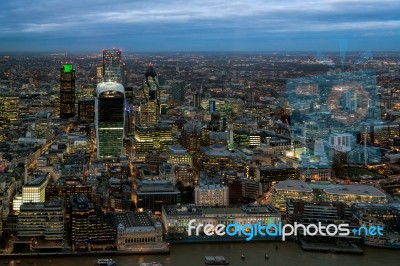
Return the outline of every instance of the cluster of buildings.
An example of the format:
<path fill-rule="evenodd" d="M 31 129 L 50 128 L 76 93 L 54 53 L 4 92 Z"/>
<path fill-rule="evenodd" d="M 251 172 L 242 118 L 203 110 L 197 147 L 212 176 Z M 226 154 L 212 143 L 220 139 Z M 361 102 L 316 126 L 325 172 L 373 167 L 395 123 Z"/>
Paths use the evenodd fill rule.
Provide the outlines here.
<path fill-rule="evenodd" d="M 0 67 L 0 170 L 1 226 L 4 232 L 16 233 L 14 251 L 80 251 L 113 250 L 131 252 L 168 251 L 163 233 L 169 240 L 187 238 L 188 221 L 195 219 L 205 224 L 224 224 L 235 222 L 241 224 L 272 223 L 301 221 L 311 223 L 322 219 L 328 222 L 350 221 L 355 225 L 365 223 L 373 215 L 375 224 L 384 223 L 394 235 L 398 234 L 398 205 L 390 205 L 399 192 L 399 179 L 392 175 L 400 170 L 395 164 L 400 130 L 394 110 L 397 104 L 389 101 L 382 107 L 361 89 L 339 96 L 342 87 L 333 87 L 332 91 L 337 101 L 326 95 L 325 86 L 336 83 L 337 74 L 313 61 L 298 62 L 284 57 L 230 55 L 216 61 L 201 55 L 183 55 L 174 61 L 163 55 L 155 57 L 123 56 L 120 49 L 103 50 L 101 55 L 91 55 L 67 60 L 63 54 L 43 58 L 45 75 L 34 71 L 41 65 L 24 66 L 19 59 L 2 58 L 5 67 Z M 342 116 L 357 113 L 360 108 L 368 108 L 362 115 L 362 123 L 343 126 Z M 373 86 L 373 77 L 367 72 L 349 75 L 349 79 Z M 396 237 L 368 241 L 381 244 L 396 243 Z M 310 74 L 299 66 L 312 63 L 315 71 Z M 378 109 L 386 114 L 386 121 L 376 115 Z M 289 73 L 280 67 L 284 64 L 294 71 Z M 387 90 L 379 86 L 383 97 L 388 96 Z M 391 174 L 390 183 L 379 183 Z M 317 78 L 289 79 L 305 75 Z M 394 88 L 390 99 L 397 100 Z M 358 177 L 364 184 L 355 183 Z M 394 162 L 385 164 L 387 158 Z M 144 64 L 150 60 L 155 64 Z"/>

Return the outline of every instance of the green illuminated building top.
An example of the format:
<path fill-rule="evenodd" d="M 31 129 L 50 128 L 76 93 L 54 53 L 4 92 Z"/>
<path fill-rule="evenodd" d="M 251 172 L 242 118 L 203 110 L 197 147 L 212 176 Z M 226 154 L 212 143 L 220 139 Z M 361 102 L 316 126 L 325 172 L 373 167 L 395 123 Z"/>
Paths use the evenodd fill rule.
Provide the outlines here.
<path fill-rule="evenodd" d="M 63 67 L 64 73 L 70 73 L 73 69 L 73 65 L 71 64 L 64 64 Z"/>

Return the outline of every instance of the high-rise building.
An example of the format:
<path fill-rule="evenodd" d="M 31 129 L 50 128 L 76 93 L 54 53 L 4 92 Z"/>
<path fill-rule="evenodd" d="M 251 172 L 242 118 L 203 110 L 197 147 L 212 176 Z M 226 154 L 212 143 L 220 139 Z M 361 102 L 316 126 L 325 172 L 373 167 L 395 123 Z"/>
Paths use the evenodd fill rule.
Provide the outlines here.
<path fill-rule="evenodd" d="M 18 95 L 14 94 L 5 93 L 1 93 L 0 98 L 0 141 L 5 141 L 10 130 L 11 130 L 18 125 L 17 124 L 19 117 L 19 104 L 20 100 Z"/>
<path fill-rule="evenodd" d="M 150 152 L 155 151 L 166 152 L 169 145 L 173 144 L 173 140 L 171 126 L 165 124 L 161 124 L 155 126 L 147 127 L 139 125 L 135 127 L 134 141 L 135 161 L 139 162 L 144 160 L 145 158 Z"/>
<path fill-rule="evenodd" d="M 67 119 L 75 116 L 75 70 L 72 64 L 64 64 L 60 70 L 60 118 Z"/>
<path fill-rule="evenodd" d="M 194 93 L 193 96 L 193 106 L 197 108 L 201 107 L 200 106 L 201 99 L 201 95 L 198 93 Z"/>
<path fill-rule="evenodd" d="M 125 115 L 125 101 L 124 88 L 121 84 L 114 82 L 105 82 L 98 84 L 97 89 L 95 103 L 95 118 L 96 130 L 97 152 L 98 158 L 116 157 L 118 153 L 122 153 L 124 131 Z"/>
<path fill-rule="evenodd" d="M 201 142 L 200 135 L 200 131 L 201 123 L 200 125 L 192 124 L 183 124 L 183 129 L 181 133 L 180 143 L 181 143 L 183 147 L 185 147 L 188 152 L 193 155 L 194 154 L 200 149 L 200 140 Z"/>
<path fill-rule="evenodd" d="M 18 95 L 16 94 L 12 94 L 8 93 L 4 94 L 2 93 L 0 96 L 0 116 L 8 122 L 13 122 L 18 120 L 19 116 L 19 104 L 20 100 Z"/>
<path fill-rule="evenodd" d="M 88 123 L 93 123 L 94 121 L 94 113 L 95 107 L 94 109 L 95 102 L 94 98 L 84 98 L 78 101 L 78 119 L 81 121 L 85 121 Z"/>
<path fill-rule="evenodd" d="M 179 102 L 184 102 L 185 98 L 185 87 L 183 81 L 179 80 L 174 80 L 171 85 L 172 97 L 173 100 Z"/>
<path fill-rule="evenodd" d="M 172 128 L 169 124 L 163 123 L 159 123 L 159 116 L 161 112 L 160 103 L 160 89 L 156 78 L 157 75 L 152 65 L 149 65 L 145 74 L 145 80 L 144 80 L 139 109 L 136 115 L 135 123 L 134 142 L 134 150 L 135 162 L 144 161 L 149 152 L 160 152 L 158 151 L 166 152 L 168 145 L 172 144 L 173 140 L 172 135 Z"/>
<path fill-rule="evenodd" d="M 119 49 L 113 49 L 111 50 L 103 50 L 103 63 L 102 70 L 103 82 L 107 82 L 111 81 L 116 82 L 123 84 L 125 80 L 124 75 L 124 65 L 122 59 L 122 51 Z"/>
<path fill-rule="evenodd" d="M 140 119 L 139 123 L 143 126 L 155 126 L 158 122 L 158 118 L 160 113 L 159 98 L 159 87 L 156 78 L 157 75 L 152 65 L 149 65 L 147 70 L 145 74 L 145 80 L 143 84 L 142 99 L 140 105 Z"/>
<path fill-rule="evenodd" d="M 115 248 L 116 240 L 116 229 L 111 214 L 104 214 L 102 210 L 89 201 L 85 195 L 81 194 L 73 194 L 70 199 L 71 205 L 70 215 L 71 219 L 70 226 L 70 231 L 72 246 L 72 250 L 86 250 L 90 247 L 95 248 Z"/>

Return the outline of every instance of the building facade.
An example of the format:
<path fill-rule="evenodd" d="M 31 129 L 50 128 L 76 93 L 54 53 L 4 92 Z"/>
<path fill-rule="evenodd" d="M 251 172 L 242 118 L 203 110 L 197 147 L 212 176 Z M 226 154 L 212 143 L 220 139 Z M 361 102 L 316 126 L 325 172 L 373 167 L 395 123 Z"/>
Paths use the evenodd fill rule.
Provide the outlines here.
<path fill-rule="evenodd" d="M 71 118 L 75 116 L 75 70 L 72 64 L 65 64 L 61 67 L 60 74 L 60 118 L 65 119 Z"/>
<path fill-rule="evenodd" d="M 95 114 L 95 102 L 94 98 L 82 98 L 84 99 L 80 99 L 78 103 L 78 119 L 81 121 L 85 121 L 90 124 L 94 122 Z"/>
<path fill-rule="evenodd" d="M 281 211 L 285 211 L 286 207 L 286 201 L 290 199 L 302 200 L 310 202 L 314 201 L 314 196 L 312 188 L 306 183 L 300 180 L 287 180 L 280 182 L 273 187 L 272 196 L 272 205 L 277 208 Z"/>
<path fill-rule="evenodd" d="M 96 250 L 113 249 L 116 245 L 116 229 L 112 216 L 104 214 L 100 208 L 94 206 L 92 202 L 90 202 L 86 196 L 81 194 L 75 194 L 71 196 L 70 223 L 70 232 L 73 250 Z"/>
<path fill-rule="evenodd" d="M 323 200 L 331 202 L 333 201 L 342 202 L 351 205 L 355 203 L 370 203 L 383 204 L 387 203 L 387 199 L 385 194 L 376 188 L 372 186 L 359 184 L 352 184 L 348 185 L 338 185 L 334 187 L 325 189 L 323 190 L 322 199 Z"/>
<path fill-rule="evenodd" d="M 47 201 L 44 203 L 25 203 L 21 205 L 18 217 L 17 234 L 19 243 L 24 241 L 30 244 L 31 250 L 50 249 L 63 249 L 64 233 L 64 200 L 56 199 L 54 200 Z"/>
<path fill-rule="evenodd" d="M 144 251 L 167 250 L 168 247 L 167 243 L 163 242 L 162 231 L 162 224 L 154 219 L 151 213 L 145 212 L 127 212 L 123 214 L 118 214 L 115 216 L 115 220 L 117 228 L 117 244 L 118 250 L 135 251 Z"/>
<path fill-rule="evenodd" d="M 206 184 L 195 187 L 194 191 L 195 195 L 195 205 L 200 206 L 224 206 L 229 205 L 229 192 L 228 187 L 220 185 L 221 184 Z"/>
<path fill-rule="evenodd" d="M 206 236 L 203 231 L 199 231 L 199 236 L 196 236 L 194 230 L 191 233 L 190 237 L 188 233 L 188 226 L 190 221 L 194 219 L 196 223 L 205 225 L 210 224 L 214 225 L 221 224 L 227 225 L 237 223 L 241 225 L 249 224 L 253 225 L 259 222 L 264 225 L 271 224 L 277 225 L 281 220 L 281 216 L 276 209 L 269 205 L 260 205 L 256 206 L 244 205 L 240 207 L 233 206 L 215 207 L 204 207 L 193 205 L 182 205 L 180 206 L 163 206 L 162 213 L 162 220 L 167 239 L 168 238 L 176 238 L 180 239 L 185 238 L 207 238 L 214 239 L 219 237 L 217 236 Z M 232 240 L 232 236 L 225 239 L 228 241 Z M 243 238 L 243 236 L 235 236 L 238 238 Z"/>
<path fill-rule="evenodd" d="M 124 88 L 121 84 L 114 82 L 105 82 L 98 84 L 96 93 L 95 106 L 95 114 L 97 149 L 97 154 L 98 158 L 102 158 L 117 157 L 117 154 L 122 152 L 124 131 L 125 115 L 125 101 Z"/>
<path fill-rule="evenodd" d="M 103 81 L 106 82 L 116 82 L 122 84 L 124 84 L 125 79 L 124 76 L 124 65 L 122 59 L 122 51 L 119 49 L 113 49 L 111 50 L 103 50 L 103 58 L 102 73 Z"/>
<path fill-rule="evenodd" d="M 181 200 L 181 192 L 177 189 L 175 185 L 167 181 L 144 181 L 139 184 L 136 193 L 136 197 L 135 202 L 137 208 L 145 210 L 157 211 L 161 211 L 163 205 L 167 205 L 180 204 Z"/>

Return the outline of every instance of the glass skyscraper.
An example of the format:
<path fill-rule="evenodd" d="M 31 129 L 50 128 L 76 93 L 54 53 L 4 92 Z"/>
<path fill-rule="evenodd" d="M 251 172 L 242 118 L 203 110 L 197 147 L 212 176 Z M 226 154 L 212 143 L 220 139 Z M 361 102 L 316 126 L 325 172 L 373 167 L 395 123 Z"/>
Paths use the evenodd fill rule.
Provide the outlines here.
<path fill-rule="evenodd" d="M 111 50 L 103 50 L 103 64 L 102 69 L 103 73 L 103 81 L 106 82 L 112 81 L 124 84 L 124 65 L 122 61 L 122 51 L 119 49 L 113 49 Z"/>
<path fill-rule="evenodd" d="M 125 97 L 124 88 L 121 84 L 114 82 L 105 82 L 98 84 L 96 92 L 95 107 L 96 138 L 97 146 L 97 158 L 105 158 L 116 157 L 118 153 L 122 153 L 125 117 Z"/>

